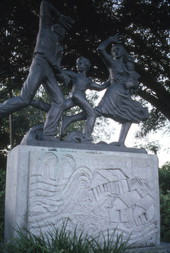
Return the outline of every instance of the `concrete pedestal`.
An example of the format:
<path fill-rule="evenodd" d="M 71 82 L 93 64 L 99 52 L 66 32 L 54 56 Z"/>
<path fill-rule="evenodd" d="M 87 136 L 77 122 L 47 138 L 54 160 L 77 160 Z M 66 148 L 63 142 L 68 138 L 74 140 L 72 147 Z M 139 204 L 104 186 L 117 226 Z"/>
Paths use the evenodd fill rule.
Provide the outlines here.
<path fill-rule="evenodd" d="M 61 225 L 65 219 L 69 218 L 68 223 L 69 228 L 74 229 L 76 225 L 78 229 L 93 236 L 98 235 L 101 231 L 105 234 L 108 230 L 111 232 L 116 228 L 117 233 L 122 233 L 125 238 L 130 237 L 130 243 L 134 243 L 135 246 L 142 247 L 160 244 L 160 223 L 159 200 L 158 173 L 158 163 L 156 155 L 120 152 L 85 150 L 29 146 L 19 145 L 10 152 L 8 158 L 6 194 L 5 219 L 5 239 L 8 240 L 17 235 L 14 228 L 17 225 L 22 228 L 26 228 L 35 234 L 48 231 Z"/>

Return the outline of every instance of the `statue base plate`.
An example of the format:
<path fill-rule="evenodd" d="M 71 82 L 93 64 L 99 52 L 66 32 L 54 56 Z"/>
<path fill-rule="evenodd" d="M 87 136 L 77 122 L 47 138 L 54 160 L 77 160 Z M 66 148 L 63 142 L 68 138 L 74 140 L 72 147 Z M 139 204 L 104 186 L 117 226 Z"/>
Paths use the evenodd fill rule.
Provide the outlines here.
<path fill-rule="evenodd" d="M 30 140 L 23 144 L 21 142 L 21 145 L 37 146 L 42 147 L 42 146 L 45 147 L 64 148 L 83 150 L 88 150 L 107 151 L 126 152 L 139 153 L 147 154 L 145 153 L 147 153 L 145 149 L 141 148 L 134 148 L 123 146 L 124 147 L 115 144 L 117 143 L 113 143 L 107 144 L 106 142 L 94 143 L 88 142 L 90 143 L 79 143 L 63 141 L 46 141 Z"/>

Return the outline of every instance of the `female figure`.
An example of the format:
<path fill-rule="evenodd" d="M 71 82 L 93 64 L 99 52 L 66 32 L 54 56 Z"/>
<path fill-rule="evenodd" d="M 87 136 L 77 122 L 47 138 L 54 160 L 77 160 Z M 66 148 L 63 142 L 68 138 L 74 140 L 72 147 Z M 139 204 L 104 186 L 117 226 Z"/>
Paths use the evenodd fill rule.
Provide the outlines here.
<path fill-rule="evenodd" d="M 120 44 L 118 34 L 101 43 L 99 47 L 98 46 L 98 51 L 109 71 L 109 75 L 110 85 L 106 91 L 102 99 L 96 109 L 98 115 L 108 117 L 122 124 L 121 130 L 118 141 L 117 145 L 123 146 L 128 132 L 130 127 L 132 123 L 138 123 L 148 118 L 148 113 L 147 109 L 143 107 L 140 103 L 136 101 L 131 98 L 131 90 L 134 90 L 138 88 L 138 81 L 139 75 L 134 69 L 134 65 L 131 58 L 128 54 L 124 47 Z M 111 54 L 107 53 L 106 49 L 110 43 L 114 43 L 111 49 Z"/>
<path fill-rule="evenodd" d="M 104 116 L 112 119 L 122 124 L 118 142 L 114 145 L 124 146 L 124 144 L 127 134 L 132 123 L 138 123 L 148 118 L 148 113 L 147 108 L 142 107 L 140 103 L 136 101 L 131 98 L 131 91 L 137 89 L 138 85 L 138 81 L 139 75 L 135 72 L 133 63 L 131 58 L 128 54 L 124 47 L 120 44 L 120 40 L 117 34 L 115 36 L 111 37 L 100 44 L 98 48 L 98 51 L 108 69 L 109 73 L 109 77 L 110 85 L 107 89 L 102 99 L 98 105 L 95 109 L 97 117 Z M 63 119 L 63 123 L 62 130 L 64 130 L 70 123 L 75 121 L 84 119 L 83 114 L 78 114 Z M 106 51 L 107 47 L 112 43 L 113 44 L 111 50 L 111 55 Z"/>

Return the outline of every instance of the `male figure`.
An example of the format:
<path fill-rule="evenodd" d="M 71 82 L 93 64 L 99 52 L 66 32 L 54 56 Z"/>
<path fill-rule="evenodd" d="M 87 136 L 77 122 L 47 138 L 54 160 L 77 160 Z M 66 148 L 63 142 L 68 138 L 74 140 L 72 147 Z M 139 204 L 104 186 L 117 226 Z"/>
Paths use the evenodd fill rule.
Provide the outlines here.
<path fill-rule="evenodd" d="M 85 136 L 87 140 L 91 140 L 91 136 L 96 118 L 96 114 L 95 111 L 89 103 L 87 99 L 86 98 L 85 92 L 87 89 L 91 89 L 99 91 L 104 89 L 108 87 L 110 83 L 109 81 L 105 82 L 104 84 L 100 85 L 91 81 L 91 79 L 86 76 L 86 73 L 89 69 L 91 65 L 89 60 L 88 59 L 84 57 L 79 57 L 76 62 L 76 66 L 78 73 L 76 73 L 72 71 L 63 71 L 63 76 L 62 74 L 63 78 L 65 73 L 70 79 L 71 85 L 72 83 L 72 88 L 71 97 L 65 101 L 64 106 L 65 104 L 64 110 L 67 110 L 77 105 L 78 106 L 83 110 L 84 115 L 86 119 L 86 122 L 84 130 L 84 136 Z M 62 133 L 62 128 L 61 130 L 61 135 Z"/>
<path fill-rule="evenodd" d="M 64 37 L 66 32 L 65 28 L 69 28 L 73 22 L 73 20 L 64 16 L 59 13 L 53 5 L 46 1 L 42 1 L 40 8 L 39 30 L 34 53 L 34 57 L 32 63 L 30 67 L 29 73 L 27 78 L 23 85 L 20 96 L 9 99 L 7 101 L 0 105 L 0 117 L 2 117 L 21 109 L 29 105 L 33 99 L 34 96 L 40 85 L 43 84 L 49 97 L 52 102 L 50 109 L 48 112 L 43 131 L 43 140 L 56 140 L 55 138 L 57 125 L 63 111 L 64 105 L 64 99 L 59 87 L 56 82 L 55 73 L 60 73 L 61 69 L 60 65 L 62 54 L 62 48 L 60 42 Z M 58 23 L 56 24 L 53 23 L 56 17 L 58 19 Z"/>

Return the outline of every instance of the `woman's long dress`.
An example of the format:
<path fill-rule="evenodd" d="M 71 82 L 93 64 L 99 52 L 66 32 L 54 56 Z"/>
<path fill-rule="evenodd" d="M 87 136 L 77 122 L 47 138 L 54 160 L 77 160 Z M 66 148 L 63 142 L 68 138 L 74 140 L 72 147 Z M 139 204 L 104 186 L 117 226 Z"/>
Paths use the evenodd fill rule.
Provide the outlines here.
<path fill-rule="evenodd" d="M 130 122 L 133 123 L 138 123 L 142 121 L 147 119 L 149 115 L 148 112 L 147 108 L 143 107 L 139 102 L 132 99 L 130 92 L 130 90 L 125 87 L 125 83 L 128 79 L 128 73 L 124 65 L 125 64 L 122 64 L 118 63 L 116 71 L 114 68 L 114 80 L 107 89 L 102 99 L 99 103 L 97 107 L 95 108 L 98 115 L 105 116 L 103 117 L 108 117 L 120 123 Z"/>

